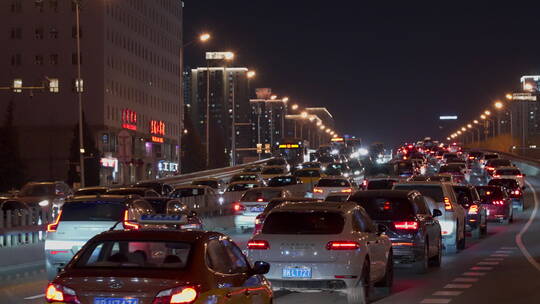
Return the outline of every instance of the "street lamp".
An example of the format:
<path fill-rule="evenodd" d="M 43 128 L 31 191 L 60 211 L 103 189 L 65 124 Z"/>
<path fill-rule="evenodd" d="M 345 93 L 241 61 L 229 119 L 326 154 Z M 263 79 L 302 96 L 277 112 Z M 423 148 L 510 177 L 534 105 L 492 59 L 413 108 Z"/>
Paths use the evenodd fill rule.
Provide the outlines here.
<path fill-rule="evenodd" d="M 298 104 L 295 104 L 291 106 L 291 109 L 295 111 L 299 108 Z"/>
<path fill-rule="evenodd" d="M 282 102 L 287 103 L 289 100 L 289 98 L 287 97 L 283 97 L 282 100 Z"/>
<path fill-rule="evenodd" d="M 513 95 L 509 93 L 505 95 L 506 99 L 508 100 L 512 100 L 513 99 Z"/>
<path fill-rule="evenodd" d="M 497 109 L 501 109 L 505 106 L 504 105 L 501 101 L 496 101 L 494 104 L 495 108 Z"/>
<path fill-rule="evenodd" d="M 199 36 L 199 40 L 202 42 L 205 42 L 211 39 L 211 35 L 208 33 L 204 33 Z"/>
<path fill-rule="evenodd" d="M 491 111 L 487 110 L 484 112 L 485 115 L 490 116 L 491 115 Z"/>
<path fill-rule="evenodd" d="M 256 72 L 254 71 L 248 71 L 247 73 L 247 77 L 250 79 L 255 77 L 256 76 Z"/>

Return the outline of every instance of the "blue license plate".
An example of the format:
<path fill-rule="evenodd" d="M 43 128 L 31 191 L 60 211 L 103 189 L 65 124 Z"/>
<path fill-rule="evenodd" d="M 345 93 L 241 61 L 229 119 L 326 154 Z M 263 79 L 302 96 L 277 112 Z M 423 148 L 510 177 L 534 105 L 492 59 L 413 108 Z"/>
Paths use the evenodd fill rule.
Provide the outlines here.
<path fill-rule="evenodd" d="M 312 276 L 312 272 L 311 268 L 307 267 L 285 267 L 284 269 L 283 267 L 282 277 L 285 278 L 311 278 Z"/>
<path fill-rule="evenodd" d="M 263 212 L 265 208 L 266 207 L 262 207 L 263 206 L 259 207 L 252 207 L 250 210 L 250 212 Z"/>
<path fill-rule="evenodd" d="M 94 300 L 94 304 L 139 304 L 139 300 L 138 299 L 128 298 L 95 298 Z"/>

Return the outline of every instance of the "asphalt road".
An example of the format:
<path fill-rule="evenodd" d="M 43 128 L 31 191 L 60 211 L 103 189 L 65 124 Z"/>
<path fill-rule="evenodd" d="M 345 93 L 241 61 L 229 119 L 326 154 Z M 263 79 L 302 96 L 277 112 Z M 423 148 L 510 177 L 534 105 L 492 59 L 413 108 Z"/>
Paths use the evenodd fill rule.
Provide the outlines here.
<path fill-rule="evenodd" d="M 526 211 L 517 215 L 514 223 L 508 226 L 490 223 L 488 236 L 478 241 L 468 239 L 467 249 L 457 254 L 444 256 L 442 267 L 423 275 L 416 275 L 405 269 L 397 269 L 393 294 L 385 298 L 374 298 L 375 302 L 379 304 L 398 303 L 403 304 L 414 303 L 433 304 L 488 303 L 492 304 L 505 303 L 538 303 L 540 296 L 540 211 L 537 213 L 540 195 L 540 178 L 528 177 L 529 186 L 526 195 Z M 0 303 L 43 303 L 43 293 L 46 283 L 44 269 L 39 260 L 36 264 L 23 267 L 16 267 L 0 272 Z M 276 294 L 275 304 L 294 303 L 346 303 L 345 297 L 330 293 L 281 293 Z M 243 247 L 250 235 L 236 235 L 232 237 Z"/>

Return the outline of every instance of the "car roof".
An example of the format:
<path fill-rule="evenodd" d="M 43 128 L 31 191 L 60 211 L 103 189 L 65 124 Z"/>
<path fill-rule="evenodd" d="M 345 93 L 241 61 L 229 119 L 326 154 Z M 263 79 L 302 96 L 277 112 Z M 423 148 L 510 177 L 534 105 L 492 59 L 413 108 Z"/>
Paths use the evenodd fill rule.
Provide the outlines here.
<path fill-rule="evenodd" d="M 137 191 L 141 191 L 152 190 L 151 188 L 141 187 L 123 187 L 119 188 L 111 188 L 107 191 L 113 192 L 114 191 L 133 191 L 133 190 Z"/>
<path fill-rule="evenodd" d="M 322 180 L 344 180 L 349 181 L 349 178 L 341 176 L 327 176 L 329 177 L 324 177 L 320 179 Z"/>
<path fill-rule="evenodd" d="M 496 171 L 501 170 L 511 169 L 516 170 L 520 170 L 519 168 L 511 166 L 505 166 L 501 167 L 497 167 L 496 170 Z"/>
<path fill-rule="evenodd" d="M 336 203 L 329 204 L 317 202 L 293 202 L 286 204 L 281 204 L 277 206 L 269 212 L 290 211 L 300 211 L 304 210 L 309 211 L 311 210 L 316 211 L 324 211 L 345 212 L 354 209 L 358 207 L 356 203 L 352 202 L 348 202 Z"/>
<path fill-rule="evenodd" d="M 109 187 L 101 186 L 96 186 L 92 187 L 86 187 L 77 189 L 76 191 L 85 190 L 94 190 L 105 189 L 109 189 Z M 117 189 L 119 188 L 114 188 Z"/>
<path fill-rule="evenodd" d="M 177 186 L 173 189 L 194 189 L 192 188 L 201 189 L 213 189 L 209 186 L 205 185 L 179 185 L 181 186 Z"/>
<path fill-rule="evenodd" d="M 430 181 L 404 181 L 406 182 L 401 182 L 394 184 L 397 185 L 441 185 L 439 186 L 446 185 L 450 185 L 452 184 L 448 182 Z"/>
<path fill-rule="evenodd" d="M 130 195 L 111 195 L 105 194 L 107 195 L 91 195 L 77 196 L 73 198 L 66 201 L 66 203 L 73 202 L 80 202 L 99 201 L 105 201 L 103 200 L 112 201 L 124 202 L 132 198 Z"/>
<path fill-rule="evenodd" d="M 284 178 L 294 178 L 294 176 L 292 175 L 281 175 L 273 177 L 272 176 L 271 180 L 275 179 Z"/>
<path fill-rule="evenodd" d="M 267 190 L 276 190 L 283 191 L 284 189 L 280 187 L 258 187 L 256 188 L 249 189 L 245 192 L 253 192 L 258 191 L 256 192 Z"/>
<path fill-rule="evenodd" d="M 350 196 L 352 197 L 350 198 L 356 198 L 377 197 L 401 198 L 407 198 L 412 194 L 421 194 L 417 191 L 413 190 L 366 190 L 364 191 L 358 191 Z"/>
<path fill-rule="evenodd" d="M 282 165 L 273 165 L 269 166 L 265 166 L 262 168 L 263 170 L 268 169 L 272 169 L 277 168 L 282 169 L 285 167 Z"/>
<path fill-rule="evenodd" d="M 185 231 L 174 229 L 142 229 L 140 230 L 113 230 L 104 232 L 98 235 L 93 239 L 94 241 L 109 240 L 162 240 L 194 242 L 205 239 L 215 237 L 221 238 L 226 236 L 218 232 L 214 232 L 194 230 L 185 230 Z"/>
<path fill-rule="evenodd" d="M 272 202 L 319 202 L 323 200 L 313 198 L 297 197 L 289 197 L 287 198 L 274 198 L 269 201 Z"/>
<path fill-rule="evenodd" d="M 249 181 L 250 180 L 246 181 L 237 181 L 229 183 L 228 187 L 229 186 L 243 184 L 255 184 L 259 185 L 262 184 L 258 181 L 254 180 Z"/>
<path fill-rule="evenodd" d="M 296 172 L 301 171 L 314 171 L 312 170 L 322 171 L 321 168 L 317 168 L 318 167 L 314 168 L 304 168 L 296 170 Z"/>

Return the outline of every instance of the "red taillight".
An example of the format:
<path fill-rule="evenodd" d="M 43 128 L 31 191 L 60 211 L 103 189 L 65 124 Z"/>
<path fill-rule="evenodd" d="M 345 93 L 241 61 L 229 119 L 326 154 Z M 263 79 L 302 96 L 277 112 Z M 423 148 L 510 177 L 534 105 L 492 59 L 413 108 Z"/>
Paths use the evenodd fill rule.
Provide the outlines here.
<path fill-rule="evenodd" d="M 323 193 L 324 191 L 322 189 L 318 188 L 314 188 L 313 192 L 316 193 Z"/>
<path fill-rule="evenodd" d="M 46 289 L 45 298 L 48 303 L 56 303 L 61 302 L 59 303 L 74 304 L 81 304 L 74 290 L 60 285 L 50 283 Z"/>
<path fill-rule="evenodd" d="M 367 188 L 368 184 L 368 180 L 366 179 L 364 179 L 362 183 L 363 188 Z"/>
<path fill-rule="evenodd" d="M 264 199 L 263 198 L 259 198 L 258 197 L 257 202 L 264 202 Z"/>
<path fill-rule="evenodd" d="M 444 207 L 446 211 L 452 211 L 453 209 L 453 208 L 451 204 L 450 199 L 448 197 L 444 197 L 444 205 L 445 205 Z"/>
<path fill-rule="evenodd" d="M 244 205 L 239 202 L 234 202 L 232 208 L 233 206 L 233 211 L 237 213 L 240 212 L 244 211 L 246 209 Z"/>
<path fill-rule="evenodd" d="M 406 221 L 402 222 L 394 222 L 394 226 L 396 229 L 403 230 L 418 230 L 418 222 L 414 221 Z"/>
<path fill-rule="evenodd" d="M 493 205 L 497 205 L 501 206 L 499 205 L 504 205 L 504 201 L 502 200 L 496 200 L 492 201 L 492 203 Z"/>
<path fill-rule="evenodd" d="M 47 225 L 47 232 L 56 232 L 57 229 L 59 224 L 60 219 L 62 212 L 62 210 L 60 210 L 57 217 L 56 218 L 54 223 Z"/>
<path fill-rule="evenodd" d="M 157 297 L 153 300 L 152 304 L 187 304 L 194 303 L 198 296 L 198 292 L 196 286 L 183 286 L 172 289 L 164 290 L 158 293 Z"/>
<path fill-rule="evenodd" d="M 389 201 L 385 201 L 387 202 L 384 202 L 383 210 L 387 211 L 391 210 L 391 203 Z"/>
<path fill-rule="evenodd" d="M 479 214 L 478 213 L 478 206 L 476 205 L 471 205 L 468 211 L 468 214 L 473 215 Z"/>
<path fill-rule="evenodd" d="M 327 243 L 326 248 L 328 250 L 355 250 L 360 248 L 360 244 L 356 242 L 352 241 L 331 241 Z"/>
<path fill-rule="evenodd" d="M 350 188 L 345 189 L 341 190 L 342 193 L 352 193 L 352 189 Z"/>
<path fill-rule="evenodd" d="M 499 178 L 502 176 L 495 174 L 497 175 L 493 175 L 494 178 Z"/>
<path fill-rule="evenodd" d="M 253 250 L 265 250 L 269 249 L 269 244 L 267 241 L 263 240 L 250 240 L 247 244 L 247 248 Z"/>
<path fill-rule="evenodd" d="M 521 174 L 520 174 L 515 177 L 521 178 L 524 176 Z"/>
<path fill-rule="evenodd" d="M 124 215 L 123 221 L 122 223 L 125 230 L 136 230 L 140 228 L 140 225 L 136 223 L 135 223 L 129 219 L 129 214 L 128 210 L 125 210 Z"/>
<path fill-rule="evenodd" d="M 486 167 L 486 170 L 491 171 L 492 171 L 496 168 L 492 167 L 488 167 L 490 166 Z"/>
<path fill-rule="evenodd" d="M 519 190 L 514 190 L 516 191 L 512 191 L 511 194 L 515 196 L 521 196 L 522 194 L 523 193 Z"/>

